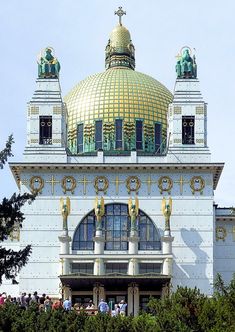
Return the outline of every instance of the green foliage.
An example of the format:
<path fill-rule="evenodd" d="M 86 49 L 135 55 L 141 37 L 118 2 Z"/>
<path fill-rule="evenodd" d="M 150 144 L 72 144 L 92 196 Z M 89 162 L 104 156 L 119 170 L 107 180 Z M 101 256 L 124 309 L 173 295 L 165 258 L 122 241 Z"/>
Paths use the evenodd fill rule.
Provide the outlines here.
<path fill-rule="evenodd" d="M 55 310 L 48 312 L 39 312 L 36 304 L 32 305 L 25 311 L 15 304 L 7 303 L 0 308 L 0 331 L 27 332 L 104 332 L 208 332 L 235 332 L 235 276 L 229 285 L 221 284 L 222 279 L 218 276 L 219 285 L 215 294 L 211 297 L 207 297 L 201 293 L 198 289 L 183 288 L 179 287 L 175 293 L 158 300 L 152 298 L 148 305 L 150 313 L 143 313 L 136 317 L 124 317 L 120 315 L 116 317 L 111 317 L 102 313 L 95 316 L 87 316 L 85 312 L 79 314 L 75 311 L 65 312 L 61 309 Z M 226 292 L 224 292 L 224 287 L 226 287 Z"/>
<path fill-rule="evenodd" d="M 23 213 L 21 211 L 22 206 L 27 202 L 34 200 L 35 196 L 27 193 L 22 194 L 24 195 L 17 194 L 13 194 L 10 199 L 4 198 L 0 204 L 0 243 L 7 239 L 11 234 L 15 228 L 20 228 L 24 219 Z M 22 267 L 27 263 L 28 259 L 31 252 L 31 246 L 27 245 L 24 249 L 17 251 L 11 249 L 7 249 L 0 245 L 0 283 L 1 285 L 3 276 L 7 279 L 14 279 Z M 2 168 L 6 161 L 9 156 L 12 156 L 11 147 L 13 142 L 13 136 L 11 135 L 8 139 L 6 146 L 4 150 L 0 151 L 0 168 Z"/>
<path fill-rule="evenodd" d="M 13 135 L 11 135 L 9 136 L 4 149 L 1 151 L 0 152 L 0 168 L 2 169 L 4 164 L 7 162 L 8 157 L 14 156 L 13 155 L 11 151 L 12 145 L 14 142 Z"/>

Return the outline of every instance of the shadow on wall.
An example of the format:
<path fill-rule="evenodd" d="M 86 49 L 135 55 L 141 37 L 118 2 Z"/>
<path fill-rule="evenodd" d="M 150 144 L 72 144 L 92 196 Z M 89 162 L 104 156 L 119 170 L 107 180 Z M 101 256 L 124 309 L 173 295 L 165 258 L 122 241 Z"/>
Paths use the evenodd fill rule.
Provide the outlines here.
<path fill-rule="evenodd" d="M 197 286 L 203 293 L 211 293 L 212 289 L 212 285 L 211 285 L 207 275 L 207 264 L 210 263 L 210 258 L 205 250 L 202 250 L 201 246 L 203 242 L 202 238 L 198 232 L 195 228 L 186 229 L 182 227 L 181 232 L 181 237 L 185 244 L 187 248 L 182 248 L 181 257 L 178 258 L 179 262 L 174 264 L 173 269 L 173 274 L 176 280 L 178 285 L 187 286 L 192 288 Z M 210 274 L 212 278 L 212 274 L 208 273 Z"/>

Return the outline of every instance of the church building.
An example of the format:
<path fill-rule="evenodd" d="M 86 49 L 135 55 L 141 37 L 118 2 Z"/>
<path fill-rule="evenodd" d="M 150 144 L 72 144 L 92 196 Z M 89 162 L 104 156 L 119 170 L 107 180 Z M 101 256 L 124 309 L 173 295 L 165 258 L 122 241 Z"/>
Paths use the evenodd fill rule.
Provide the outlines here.
<path fill-rule="evenodd" d="M 5 280 L 1 288 L 11 294 L 43 292 L 53 298 L 70 297 L 74 303 L 86 303 L 91 299 L 96 305 L 102 298 L 111 303 L 117 303 L 124 299 L 128 304 L 128 314 L 137 314 L 140 309 L 145 309 L 150 296 L 159 297 L 179 286 L 197 287 L 205 294 L 212 295 L 214 278 L 219 272 L 226 282 L 230 280 L 235 269 L 235 211 L 231 208 L 218 208 L 214 201 L 214 195 L 224 164 L 220 162 L 211 162 L 211 155 L 207 142 L 207 104 L 201 92 L 195 55 L 189 47 L 183 47 L 179 53 L 176 65 L 176 78 L 174 92 L 170 91 L 156 79 L 135 70 L 135 47 L 129 31 L 122 23 L 124 12 L 121 7 L 116 11 L 119 21 L 116 27 L 112 30 L 105 49 L 105 71 L 88 77 L 74 86 L 64 98 L 60 86 L 60 64 L 52 47 L 47 47 L 38 57 L 38 76 L 36 80 L 36 89 L 27 107 L 27 140 L 22 161 L 9 163 L 11 170 L 21 193 L 28 192 L 37 194 L 35 201 L 24 206 L 25 219 L 22 229 L 17 228 L 5 245 L 18 250 L 31 243 L 32 251 L 28 264 L 20 271 L 16 285 Z"/>

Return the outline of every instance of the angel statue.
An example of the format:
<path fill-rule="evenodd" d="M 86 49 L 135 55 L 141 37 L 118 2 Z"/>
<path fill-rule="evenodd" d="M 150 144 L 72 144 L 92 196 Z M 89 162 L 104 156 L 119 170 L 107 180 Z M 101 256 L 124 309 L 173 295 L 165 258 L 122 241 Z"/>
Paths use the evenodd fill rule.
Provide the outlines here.
<path fill-rule="evenodd" d="M 104 203 L 104 199 L 102 196 L 99 203 L 98 197 L 96 197 L 95 202 L 94 209 L 96 217 L 96 230 L 102 230 L 102 218 L 105 212 Z"/>
<path fill-rule="evenodd" d="M 131 219 L 131 229 L 132 231 L 136 231 L 137 229 L 137 219 L 139 211 L 139 201 L 137 197 L 136 197 L 134 202 L 132 202 L 132 198 L 129 199 L 128 204 L 129 211 L 129 215 Z"/>
<path fill-rule="evenodd" d="M 165 198 L 162 199 L 162 212 L 165 218 L 165 230 L 170 230 L 170 218 L 172 210 L 172 199 L 170 196 L 168 203 L 167 203 Z"/>
<path fill-rule="evenodd" d="M 65 203 L 63 197 L 61 197 L 60 200 L 60 205 L 61 213 L 63 217 L 63 230 L 67 230 L 68 229 L 67 220 L 68 216 L 70 213 L 70 200 L 68 196 L 65 201 Z"/>

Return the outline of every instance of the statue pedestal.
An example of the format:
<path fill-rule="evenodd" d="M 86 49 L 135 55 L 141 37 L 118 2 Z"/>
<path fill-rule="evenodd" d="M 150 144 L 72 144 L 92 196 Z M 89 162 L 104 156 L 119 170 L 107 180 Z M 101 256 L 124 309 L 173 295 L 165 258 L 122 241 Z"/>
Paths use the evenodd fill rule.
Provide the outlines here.
<path fill-rule="evenodd" d="M 94 254 L 95 254 L 99 255 L 104 254 L 104 247 L 105 239 L 103 235 L 102 234 L 102 230 L 96 230 L 96 233 L 94 239 L 93 237 L 94 243 Z"/>
<path fill-rule="evenodd" d="M 72 237 L 68 236 L 67 231 L 66 234 L 63 235 L 58 237 L 60 242 L 60 254 L 63 255 L 68 255 L 70 251 L 70 246 L 71 238 Z M 64 258 L 61 260 L 62 264 L 62 274 L 65 275 L 70 273 L 69 264 L 69 260 L 68 258 Z"/>
<path fill-rule="evenodd" d="M 129 248 L 128 253 L 131 254 L 138 254 L 138 244 L 139 240 L 138 233 L 137 231 L 131 231 L 130 234 L 130 236 L 128 240 L 129 240 Z"/>
<path fill-rule="evenodd" d="M 175 238 L 171 236 L 169 232 L 169 235 L 165 235 L 165 231 L 164 233 L 164 235 L 165 236 L 161 237 L 162 243 L 162 253 L 165 254 L 172 254 L 172 243 L 174 239 Z"/>

